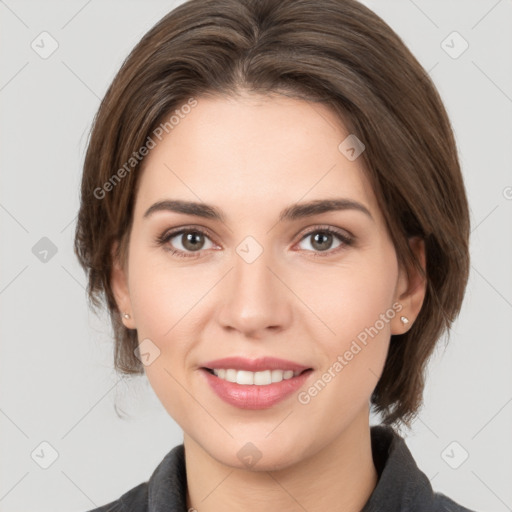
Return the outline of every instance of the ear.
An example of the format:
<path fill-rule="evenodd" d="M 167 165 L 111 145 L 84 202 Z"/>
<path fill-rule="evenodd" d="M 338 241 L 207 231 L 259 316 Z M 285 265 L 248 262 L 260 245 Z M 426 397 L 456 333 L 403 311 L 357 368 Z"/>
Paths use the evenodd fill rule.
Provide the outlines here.
<path fill-rule="evenodd" d="M 120 260 L 118 253 L 117 255 L 118 246 L 118 242 L 114 242 L 111 253 L 112 257 L 112 267 L 110 277 L 110 283 L 123 324 L 128 328 L 135 329 L 135 321 L 132 309 L 128 284 L 127 273 L 127 269 Z M 130 316 L 127 318 L 124 316 L 126 313 Z"/>
<path fill-rule="evenodd" d="M 393 320 L 391 327 L 391 334 L 402 334 L 408 331 L 417 317 L 421 309 L 425 297 L 427 281 L 424 275 L 426 271 L 426 263 L 425 244 L 423 239 L 419 237 L 410 237 L 409 244 L 416 258 L 419 262 L 423 271 L 423 275 L 413 264 L 406 268 L 400 268 L 400 272 L 397 285 L 395 297 L 395 301 L 401 304 L 402 308 Z M 401 321 L 405 317 L 406 321 Z"/>

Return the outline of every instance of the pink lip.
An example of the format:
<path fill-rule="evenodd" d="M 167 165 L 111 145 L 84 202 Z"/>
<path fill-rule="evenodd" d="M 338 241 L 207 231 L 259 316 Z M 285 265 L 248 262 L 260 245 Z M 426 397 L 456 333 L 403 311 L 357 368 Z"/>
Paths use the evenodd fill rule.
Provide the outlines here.
<path fill-rule="evenodd" d="M 252 371 L 254 372 L 269 369 L 271 370 L 276 369 L 298 371 L 302 371 L 311 368 L 291 361 L 271 357 L 264 357 L 257 359 L 250 359 L 239 357 L 226 357 L 228 358 L 219 359 L 207 362 L 202 365 L 203 367 L 211 369 L 231 369 Z"/>
<path fill-rule="evenodd" d="M 207 362 L 201 370 L 212 390 L 224 401 L 229 404 L 242 409 L 265 409 L 283 400 L 301 387 L 312 372 L 310 368 L 293 362 L 275 358 L 263 358 L 255 360 L 251 360 L 238 357 L 231 357 Z M 304 372 L 289 379 L 284 379 L 280 382 L 262 386 L 258 385 L 243 385 L 226 381 L 209 372 L 207 369 L 231 369 L 253 371 L 257 371 L 277 369 L 299 371 Z"/>

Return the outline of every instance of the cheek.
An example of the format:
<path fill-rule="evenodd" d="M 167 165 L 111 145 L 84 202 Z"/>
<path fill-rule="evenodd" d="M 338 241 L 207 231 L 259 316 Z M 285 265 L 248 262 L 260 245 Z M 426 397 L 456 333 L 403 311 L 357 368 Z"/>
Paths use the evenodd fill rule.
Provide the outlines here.
<path fill-rule="evenodd" d="M 382 371 L 388 350 L 391 332 L 391 322 L 399 313 L 400 306 L 394 300 L 396 284 L 398 276 L 398 268 L 392 247 L 383 247 L 375 256 L 360 260 L 358 265 L 348 265 L 315 273 L 315 286 L 303 284 L 301 294 L 307 292 L 309 308 L 318 313 L 321 323 L 314 319 L 307 322 L 311 328 L 310 337 L 316 340 L 316 350 L 322 362 L 320 377 L 329 382 L 324 397 L 337 403 L 344 402 L 346 407 L 350 408 L 362 403 L 372 392 Z M 318 387 L 323 390 L 321 382 Z"/>
<path fill-rule="evenodd" d="M 218 276 L 205 271 L 198 266 L 192 267 L 181 266 L 169 262 L 165 256 L 134 247 L 130 256 L 130 268 L 129 272 L 131 304 L 136 321 L 139 343 L 148 338 L 154 344 L 159 355 L 152 363 L 144 368 L 151 385 L 168 411 L 173 416 L 185 408 L 189 396 L 181 385 L 187 380 L 190 362 L 190 354 L 198 342 L 203 321 L 204 307 L 208 300 L 205 296 L 218 280 Z"/>
<path fill-rule="evenodd" d="M 136 321 L 139 343 L 148 338 L 157 347 L 158 355 L 144 370 L 149 382 L 165 409 L 182 426 L 186 425 L 186 412 L 190 406 L 190 396 L 182 385 L 186 382 L 186 368 L 187 356 L 194 344 L 191 340 L 195 339 L 191 320 L 199 306 L 198 301 L 207 290 L 204 280 L 207 276 L 191 278 L 191 270 L 169 265 L 161 256 L 152 259 L 152 255 L 148 252 L 134 248 L 130 256 L 130 295 L 132 307 Z"/>
<path fill-rule="evenodd" d="M 140 337 L 154 337 L 156 341 L 174 337 L 175 333 L 186 326 L 188 315 L 198 304 L 201 298 L 215 282 L 212 276 L 203 272 L 197 267 L 193 271 L 189 268 L 173 265 L 160 255 L 156 256 L 134 249 L 130 262 L 130 297 Z"/>
<path fill-rule="evenodd" d="M 392 252 L 388 258 L 381 253 L 381 257 L 367 258 L 356 265 L 351 264 L 315 270 L 315 278 L 307 280 L 302 277 L 298 277 L 297 295 L 307 298 L 304 302 L 310 310 L 314 312 L 318 318 L 317 324 L 317 332 L 328 345 L 330 352 L 341 349 L 353 339 L 375 325 L 384 338 L 390 334 L 390 321 L 396 314 L 393 306 L 398 270 Z M 308 324 L 313 325 L 313 315 L 308 314 Z"/>

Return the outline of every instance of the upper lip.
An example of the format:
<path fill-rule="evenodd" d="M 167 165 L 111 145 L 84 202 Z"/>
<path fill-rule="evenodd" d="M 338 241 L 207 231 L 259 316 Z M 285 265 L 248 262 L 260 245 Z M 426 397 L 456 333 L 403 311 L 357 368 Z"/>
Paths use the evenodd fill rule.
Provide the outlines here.
<path fill-rule="evenodd" d="M 233 356 L 225 358 L 209 361 L 203 364 L 203 367 L 210 369 L 230 369 L 243 370 L 255 372 L 258 371 L 279 369 L 284 370 L 303 371 L 311 368 L 292 361 L 271 357 L 263 357 L 255 359 L 249 359 L 241 357 Z"/>

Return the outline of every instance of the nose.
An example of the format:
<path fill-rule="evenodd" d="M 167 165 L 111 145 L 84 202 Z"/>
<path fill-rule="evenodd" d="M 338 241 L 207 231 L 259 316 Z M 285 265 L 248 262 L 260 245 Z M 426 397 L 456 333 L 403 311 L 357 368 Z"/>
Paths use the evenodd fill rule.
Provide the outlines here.
<path fill-rule="evenodd" d="M 225 330 L 237 331 L 247 337 L 262 339 L 270 332 L 278 332 L 285 329 L 290 325 L 292 318 L 292 294 L 283 282 L 285 281 L 265 251 L 254 261 L 249 263 L 237 254 L 234 255 L 234 267 L 226 278 L 225 287 L 223 291 L 224 299 L 218 313 L 218 321 Z"/>

